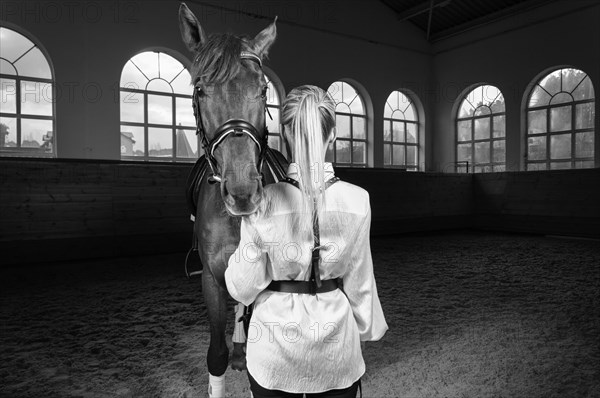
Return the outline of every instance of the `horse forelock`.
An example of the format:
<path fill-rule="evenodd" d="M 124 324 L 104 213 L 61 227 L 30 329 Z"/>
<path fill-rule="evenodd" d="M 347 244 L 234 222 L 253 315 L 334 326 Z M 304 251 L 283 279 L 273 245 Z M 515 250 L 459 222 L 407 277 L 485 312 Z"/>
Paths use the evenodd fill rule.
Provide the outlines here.
<path fill-rule="evenodd" d="M 250 50 L 250 43 L 247 37 L 228 34 L 212 34 L 197 54 L 192 67 L 192 84 L 194 85 L 198 80 L 204 84 L 221 84 L 231 80 L 240 72 L 241 64 L 241 52 Z"/>

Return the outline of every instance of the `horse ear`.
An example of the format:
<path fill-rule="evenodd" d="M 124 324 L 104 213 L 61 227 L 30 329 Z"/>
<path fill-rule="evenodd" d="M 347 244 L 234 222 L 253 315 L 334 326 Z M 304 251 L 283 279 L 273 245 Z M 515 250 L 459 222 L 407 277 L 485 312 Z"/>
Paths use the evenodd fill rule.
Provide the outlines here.
<path fill-rule="evenodd" d="M 262 58 L 266 57 L 271 46 L 274 42 L 277 34 L 276 25 L 277 18 L 276 16 L 273 23 L 263 30 L 254 38 L 253 43 L 253 48 L 254 52 Z"/>
<path fill-rule="evenodd" d="M 179 21 L 180 29 L 183 41 L 191 52 L 197 52 L 206 41 L 206 36 L 198 20 L 192 11 L 187 7 L 185 3 L 181 3 L 179 10 Z"/>

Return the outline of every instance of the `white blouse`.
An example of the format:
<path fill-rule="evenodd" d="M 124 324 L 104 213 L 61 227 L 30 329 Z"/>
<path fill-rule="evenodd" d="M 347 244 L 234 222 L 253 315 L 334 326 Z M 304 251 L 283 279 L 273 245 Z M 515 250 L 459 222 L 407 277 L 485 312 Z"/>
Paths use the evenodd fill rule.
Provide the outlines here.
<path fill-rule="evenodd" d="M 364 374 L 365 366 L 359 342 L 379 340 L 388 329 L 377 293 L 369 241 L 371 214 L 368 191 L 340 180 L 325 191 L 326 212 L 320 216 L 321 263 L 319 268 L 321 280 L 340 278 L 344 288 L 314 295 L 276 292 L 265 289 L 272 280 L 309 280 L 313 241 L 311 235 L 299 233 L 295 225 L 301 212 L 302 192 L 292 185 L 282 182 L 266 186 L 264 192 L 265 207 L 252 216 L 244 217 L 241 224 L 241 238 L 238 248 L 230 258 L 225 276 L 228 291 L 234 299 L 246 305 L 255 303 L 247 338 L 247 369 L 254 379 L 264 388 L 296 393 L 314 393 L 349 387 Z M 334 176 L 331 163 L 325 163 L 325 181 Z M 292 163 L 288 171 L 288 176 L 297 180 L 296 165 Z"/>

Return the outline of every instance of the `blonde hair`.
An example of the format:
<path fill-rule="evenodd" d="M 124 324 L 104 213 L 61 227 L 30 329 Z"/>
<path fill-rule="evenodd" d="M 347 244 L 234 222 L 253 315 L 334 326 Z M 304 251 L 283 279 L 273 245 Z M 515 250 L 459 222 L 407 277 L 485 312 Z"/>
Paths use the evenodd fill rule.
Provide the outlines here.
<path fill-rule="evenodd" d="M 322 212 L 325 205 L 324 196 L 325 187 L 324 174 L 324 162 L 329 136 L 335 126 L 335 103 L 331 96 L 324 90 L 318 87 L 310 85 L 303 85 L 290 91 L 283 105 L 282 114 L 282 123 L 284 127 L 284 137 L 291 152 L 292 161 L 297 163 L 300 188 L 303 194 L 303 210 L 306 215 L 317 215 Z M 305 216 L 300 220 L 304 230 L 312 229 L 313 221 L 312 217 Z"/>

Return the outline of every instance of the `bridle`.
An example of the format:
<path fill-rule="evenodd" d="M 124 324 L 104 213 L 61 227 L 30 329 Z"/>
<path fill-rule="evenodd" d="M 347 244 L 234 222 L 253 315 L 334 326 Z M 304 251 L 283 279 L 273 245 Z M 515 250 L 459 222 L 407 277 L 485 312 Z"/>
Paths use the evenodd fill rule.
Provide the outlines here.
<path fill-rule="evenodd" d="M 259 155 L 257 167 L 258 172 L 261 173 L 267 147 L 268 147 L 268 132 L 265 115 L 265 123 L 263 129 L 263 137 L 253 124 L 243 119 L 230 119 L 217 128 L 215 132 L 212 140 L 208 141 L 201 114 L 199 105 L 200 101 L 199 94 L 201 90 L 195 86 L 192 98 L 193 103 L 194 115 L 196 119 L 197 127 L 196 134 L 200 136 L 203 148 L 207 162 L 211 170 L 212 174 L 208 179 L 209 183 L 222 182 L 222 177 L 218 172 L 218 165 L 217 160 L 214 156 L 214 152 L 218 146 L 220 144 L 231 135 L 238 136 L 248 135 L 258 147 L 259 151 Z M 262 70 L 262 62 L 259 56 L 254 53 L 247 51 L 242 51 L 239 56 L 243 60 L 249 60 L 255 62 Z M 265 112 L 272 118 L 266 105 L 266 95 L 263 96 Z"/>

